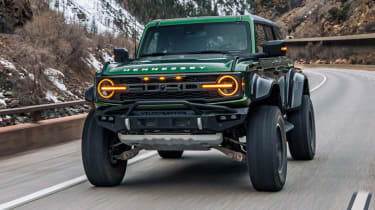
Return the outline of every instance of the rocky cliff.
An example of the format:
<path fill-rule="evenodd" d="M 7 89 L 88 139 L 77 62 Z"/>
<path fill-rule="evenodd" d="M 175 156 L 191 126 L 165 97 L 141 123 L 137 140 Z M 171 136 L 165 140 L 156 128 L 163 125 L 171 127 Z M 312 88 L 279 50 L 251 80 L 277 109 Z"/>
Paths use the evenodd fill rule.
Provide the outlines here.
<path fill-rule="evenodd" d="M 328 36 L 349 35 L 375 32 L 375 1 L 371 0 L 260 0 L 257 5 L 256 12 L 260 15 L 276 21 L 281 27 L 285 35 L 295 36 L 295 38 L 310 37 Z"/>

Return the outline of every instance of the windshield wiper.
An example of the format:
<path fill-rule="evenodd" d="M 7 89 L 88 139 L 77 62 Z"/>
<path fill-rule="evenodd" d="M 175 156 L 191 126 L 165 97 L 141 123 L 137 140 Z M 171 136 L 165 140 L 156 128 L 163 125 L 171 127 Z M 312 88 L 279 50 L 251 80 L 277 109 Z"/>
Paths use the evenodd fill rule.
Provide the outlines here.
<path fill-rule="evenodd" d="M 226 51 L 212 50 L 206 50 L 205 51 L 201 51 L 189 52 L 184 53 L 186 54 L 229 54 L 231 53 Z"/>
<path fill-rule="evenodd" d="M 170 55 L 168 53 L 158 52 L 155 53 L 145 54 L 140 55 L 140 57 L 144 57 L 157 56 L 161 56 Z"/>
<path fill-rule="evenodd" d="M 139 56 L 141 57 L 158 56 L 172 55 L 176 55 L 191 54 L 230 54 L 232 53 L 227 51 L 211 50 L 205 50 L 203 51 L 186 52 L 174 53 L 167 53 L 159 52 L 148 54 L 143 54 Z"/>

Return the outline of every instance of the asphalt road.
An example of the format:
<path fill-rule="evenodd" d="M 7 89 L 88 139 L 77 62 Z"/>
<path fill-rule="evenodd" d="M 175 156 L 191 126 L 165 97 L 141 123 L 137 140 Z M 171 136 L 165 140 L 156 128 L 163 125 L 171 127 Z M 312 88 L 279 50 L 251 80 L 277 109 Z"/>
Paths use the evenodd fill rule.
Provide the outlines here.
<path fill-rule="evenodd" d="M 181 160 L 163 160 L 156 156 L 129 166 L 123 185 L 112 188 L 97 188 L 85 182 L 23 205 L 18 209 L 186 209 L 347 209 L 353 194 L 358 191 L 375 192 L 375 72 L 360 71 L 315 69 L 308 72 L 312 89 L 322 83 L 323 77 L 313 72 L 322 73 L 327 79 L 326 83 L 312 93 L 312 98 L 315 109 L 317 132 L 317 155 L 314 161 L 289 161 L 287 182 L 282 192 L 272 193 L 263 193 L 255 191 L 251 185 L 245 165 L 232 161 L 217 151 L 201 152 L 186 152 Z M 0 160 L 0 205 L 18 198 L 83 175 L 80 153 L 80 141 L 47 148 Z M 374 197 L 368 209 L 374 209 Z"/>

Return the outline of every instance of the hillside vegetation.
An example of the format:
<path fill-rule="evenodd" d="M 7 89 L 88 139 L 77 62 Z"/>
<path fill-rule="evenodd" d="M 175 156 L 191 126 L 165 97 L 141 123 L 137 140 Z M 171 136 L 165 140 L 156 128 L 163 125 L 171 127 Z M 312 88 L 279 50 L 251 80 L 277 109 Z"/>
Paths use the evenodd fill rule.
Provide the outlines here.
<path fill-rule="evenodd" d="M 104 62 L 111 59 L 112 50 L 115 46 L 128 48 L 132 56 L 134 51 L 133 42 L 128 34 L 97 34 L 87 30 L 80 24 L 75 22 L 69 23 L 62 13 L 51 10 L 46 0 L 0 0 L 0 11 L 12 11 L 14 12 L 1 13 L 0 20 L 15 19 L 7 24 L 0 24 L 4 30 L 0 34 L 0 109 L 46 103 L 69 101 L 83 98 L 84 91 L 92 82 L 95 71 L 101 69 Z M 24 12 L 16 13 L 21 8 L 30 12 L 26 14 L 32 15 L 26 17 Z M 0 117 L 0 123 L 5 120 Z M 22 121 L 22 117 L 19 117 L 18 121 Z"/>
<path fill-rule="evenodd" d="M 144 24 L 153 19 L 195 16 L 224 15 L 240 15 L 253 13 L 274 21 L 280 25 L 285 36 L 289 35 L 298 38 L 306 37 L 333 36 L 353 34 L 371 33 L 375 32 L 375 0 L 139 0 L 135 1 L 129 0 L 123 0 L 125 6 L 138 20 Z"/>

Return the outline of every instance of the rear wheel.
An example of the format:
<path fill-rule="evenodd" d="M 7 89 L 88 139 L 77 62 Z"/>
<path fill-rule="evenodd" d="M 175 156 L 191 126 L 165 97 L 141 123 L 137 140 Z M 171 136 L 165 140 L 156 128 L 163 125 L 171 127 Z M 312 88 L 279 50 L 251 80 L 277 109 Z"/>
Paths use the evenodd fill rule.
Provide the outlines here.
<path fill-rule="evenodd" d="M 287 172 L 287 160 L 286 137 L 284 126 L 284 121 L 281 113 L 278 107 L 274 106 L 261 106 L 253 109 L 250 114 L 247 137 L 247 151 L 248 165 L 251 181 L 255 189 L 259 191 L 280 191 L 285 184 Z"/>
<path fill-rule="evenodd" d="M 159 156 L 165 159 L 178 159 L 182 157 L 183 151 L 158 151 Z"/>
<path fill-rule="evenodd" d="M 314 112 L 312 103 L 310 98 L 308 95 L 304 95 L 302 101 L 302 105 L 300 109 L 289 114 L 287 119 L 295 126 L 293 130 L 288 133 L 287 136 L 290 152 L 293 159 L 298 160 L 310 160 L 314 159 L 315 154 L 316 150 L 316 137 Z"/>
<path fill-rule="evenodd" d="M 82 141 L 82 156 L 84 169 L 87 177 L 90 183 L 96 186 L 101 186 L 105 187 L 118 185 L 121 183 L 126 171 L 127 165 L 127 161 L 119 160 L 112 158 L 113 152 L 112 145 L 119 143 L 118 138 L 116 134 L 108 130 L 103 128 L 98 125 L 94 116 L 95 111 L 91 111 L 88 115 L 86 120 L 84 126 Z"/>

